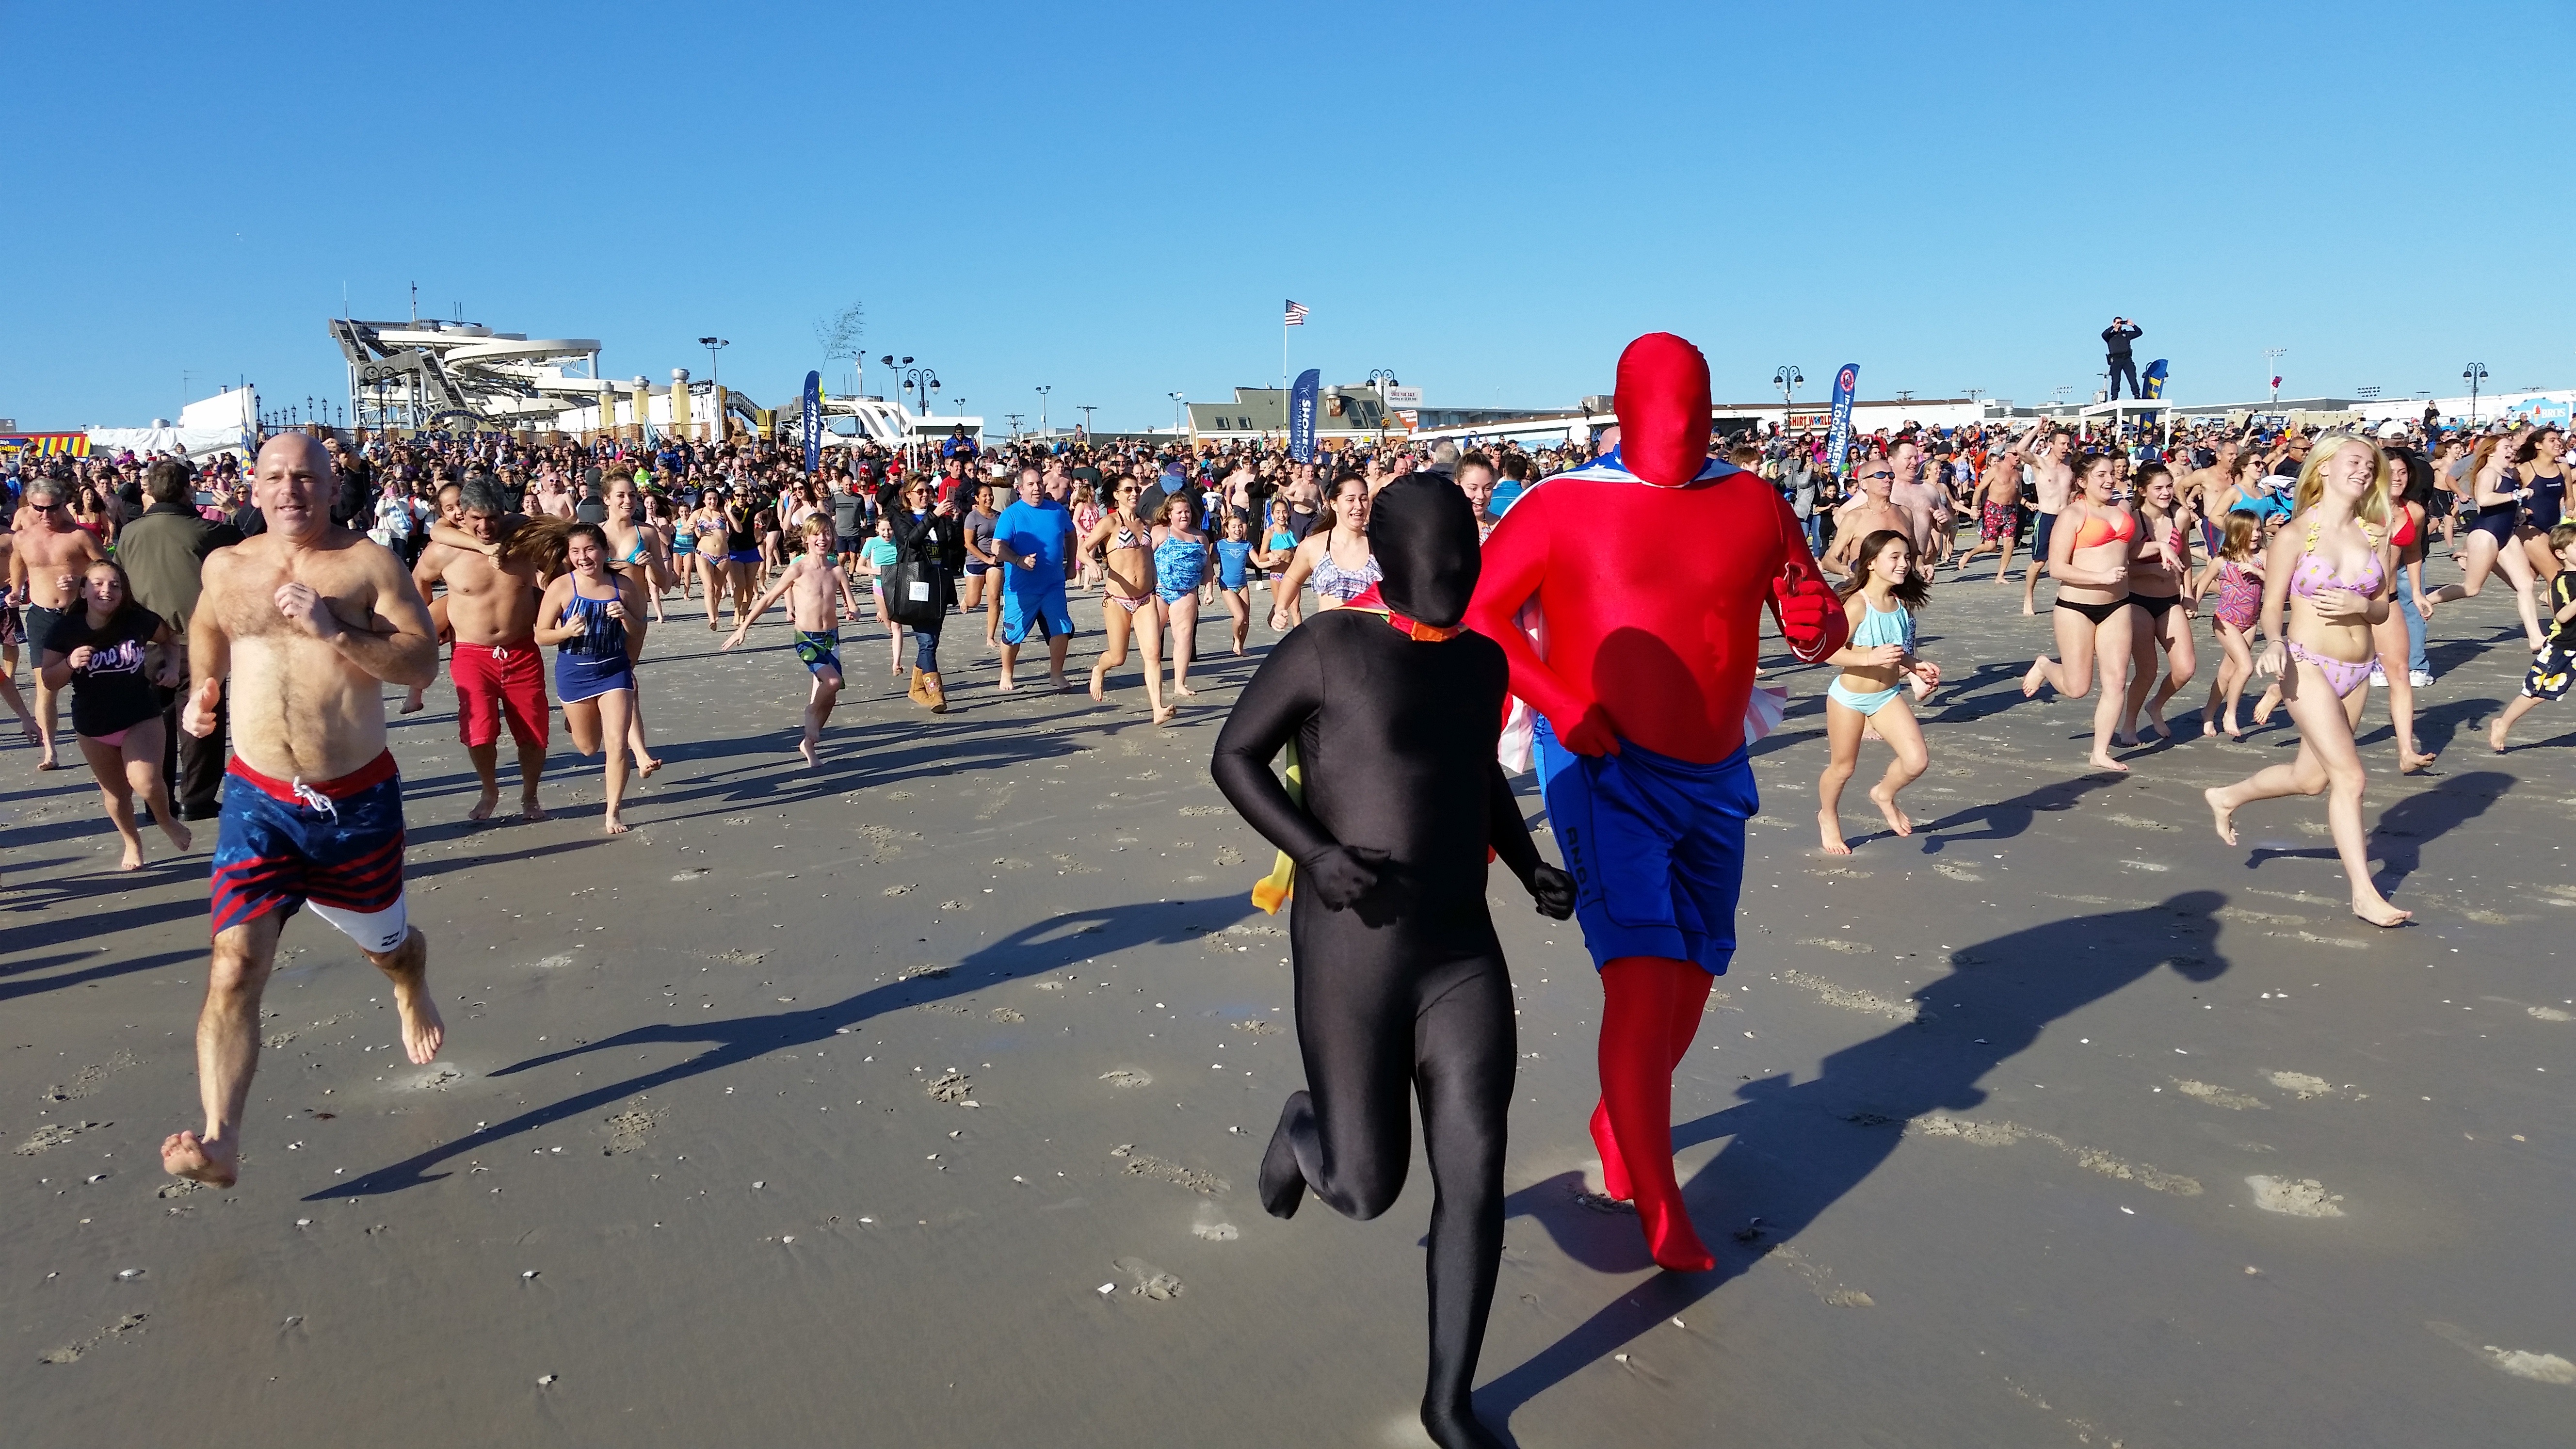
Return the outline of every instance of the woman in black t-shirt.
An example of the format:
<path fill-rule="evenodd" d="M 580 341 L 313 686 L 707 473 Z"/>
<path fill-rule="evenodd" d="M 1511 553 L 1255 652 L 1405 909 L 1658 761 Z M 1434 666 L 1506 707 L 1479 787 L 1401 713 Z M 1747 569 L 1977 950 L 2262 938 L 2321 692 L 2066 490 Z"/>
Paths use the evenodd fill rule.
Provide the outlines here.
<path fill-rule="evenodd" d="M 92 563 L 84 576 L 80 608 L 67 612 L 41 642 L 42 678 L 49 689 L 72 689 L 72 719 L 81 749 L 99 783 L 108 815 L 124 844 L 121 870 L 138 870 L 145 861 L 132 803 L 142 793 L 155 821 L 178 852 L 192 848 L 192 835 L 172 814 L 162 769 L 164 742 L 163 704 L 155 685 L 175 689 L 180 683 L 178 644 L 165 621 L 132 601 L 123 569 L 111 560 Z M 147 675 L 147 648 L 156 644 L 165 648 L 160 679 Z"/>

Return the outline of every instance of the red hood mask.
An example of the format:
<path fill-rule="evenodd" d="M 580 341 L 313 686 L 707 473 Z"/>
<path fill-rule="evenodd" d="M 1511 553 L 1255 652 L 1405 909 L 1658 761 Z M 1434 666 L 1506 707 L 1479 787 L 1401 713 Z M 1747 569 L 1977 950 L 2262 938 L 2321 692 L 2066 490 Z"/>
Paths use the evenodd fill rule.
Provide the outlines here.
<path fill-rule="evenodd" d="M 1711 395 L 1708 364 L 1698 348 L 1670 333 L 1654 333 L 1637 338 L 1623 351 L 1617 368 L 1615 403 L 1620 428 L 1619 461 L 1630 472 L 1649 483 L 1669 487 L 1689 483 L 1706 467 L 1711 423 Z"/>

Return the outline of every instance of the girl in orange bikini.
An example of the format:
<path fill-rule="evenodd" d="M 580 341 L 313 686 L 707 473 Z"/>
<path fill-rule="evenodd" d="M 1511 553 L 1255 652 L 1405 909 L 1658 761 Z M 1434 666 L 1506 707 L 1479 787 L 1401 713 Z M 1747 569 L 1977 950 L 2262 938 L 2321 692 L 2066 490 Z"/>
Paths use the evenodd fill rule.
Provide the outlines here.
<path fill-rule="evenodd" d="M 2060 583 L 2052 614 L 2059 657 L 2039 656 L 2024 676 L 2022 693 L 2031 698 L 2044 685 L 2073 700 L 2091 693 L 2097 668 L 2102 691 L 2094 710 L 2094 736 L 2090 761 L 2097 769 L 2125 773 L 2128 767 L 2108 756 L 2125 699 L 2136 612 L 2128 607 L 2130 565 L 2138 538 L 2137 518 L 2112 499 L 2117 467 L 2110 455 L 2085 454 L 2074 469 L 2075 487 L 2052 532 L 2047 563 L 2049 576 Z"/>

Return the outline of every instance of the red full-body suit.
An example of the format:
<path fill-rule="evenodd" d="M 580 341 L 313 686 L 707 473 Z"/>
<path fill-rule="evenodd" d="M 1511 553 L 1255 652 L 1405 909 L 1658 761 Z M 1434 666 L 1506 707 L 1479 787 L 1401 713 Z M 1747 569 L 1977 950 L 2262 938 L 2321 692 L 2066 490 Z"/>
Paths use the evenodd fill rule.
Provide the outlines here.
<path fill-rule="evenodd" d="M 1468 626 L 1501 643 L 1510 661 L 1512 692 L 1544 716 L 1565 748 L 1581 755 L 1617 754 L 1624 742 L 1694 765 L 1724 761 L 1745 744 L 1763 604 L 1769 603 L 1795 656 L 1814 663 L 1841 648 L 1848 629 L 1785 501 L 1762 478 L 1709 461 L 1710 392 L 1706 360 L 1690 343 L 1669 334 L 1649 334 L 1623 351 L 1616 381 L 1621 447 L 1604 465 L 1546 479 L 1515 502 L 1487 541 Z M 1714 1265 L 1682 1206 L 1671 1159 L 1671 1078 L 1700 1020 L 1714 968 L 1659 956 L 1625 956 L 1602 963 L 1605 1009 L 1598 1053 L 1604 1096 L 1591 1121 L 1611 1197 L 1635 1199 L 1653 1256 L 1665 1267 L 1689 1271 Z M 1521 625 L 1533 598 L 1543 616 L 1542 648 Z"/>

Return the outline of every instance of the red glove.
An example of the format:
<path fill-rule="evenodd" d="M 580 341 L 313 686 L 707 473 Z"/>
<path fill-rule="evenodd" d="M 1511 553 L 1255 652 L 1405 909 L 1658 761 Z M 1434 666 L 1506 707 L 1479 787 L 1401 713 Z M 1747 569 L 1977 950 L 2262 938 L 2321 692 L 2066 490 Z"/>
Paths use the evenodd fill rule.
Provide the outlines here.
<path fill-rule="evenodd" d="M 1817 573 L 1794 570 L 1774 586 L 1774 610 L 1785 639 L 1794 655 L 1803 662 L 1814 663 L 1833 653 L 1842 643 L 1836 636 L 1847 632 L 1845 615 L 1832 588 Z"/>
<path fill-rule="evenodd" d="M 1573 753 L 1589 757 L 1614 756 L 1620 754 L 1620 745 L 1615 726 L 1597 701 L 1586 706 L 1582 715 L 1569 726 L 1552 718 L 1548 720 L 1560 744 Z"/>

